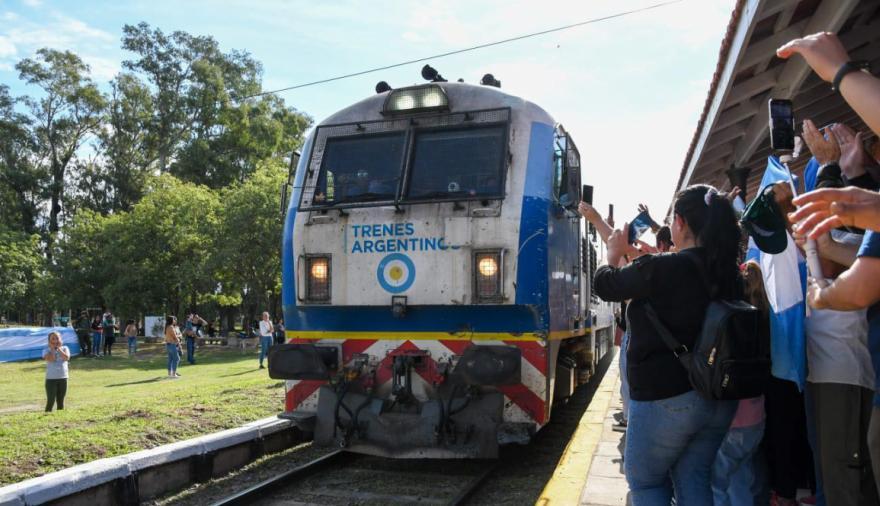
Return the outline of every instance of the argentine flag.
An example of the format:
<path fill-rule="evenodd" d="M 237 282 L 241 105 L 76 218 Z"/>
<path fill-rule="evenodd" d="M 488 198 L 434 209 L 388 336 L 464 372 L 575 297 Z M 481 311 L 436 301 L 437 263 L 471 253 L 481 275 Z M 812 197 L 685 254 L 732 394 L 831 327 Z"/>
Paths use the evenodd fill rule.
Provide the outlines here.
<path fill-rule="evenodd" d="M 806 277 L 805 259 L 796 246 L 791 236 L 788 234 L 788 247 L 781 253 L 774 255 L 762 253 L 750 238 L 747 259 L 757 261 L 762 269 L 765 289 L 771 308 L 771 349 L 772 373 L 775 377 L 795 382 L 802 391 L 806 377 L 805 297 Z M 776 182 L 789 180 L 789 173 L 775 157 L 769 157 L 767 167 L 760 185 L 761 189 Z"/>

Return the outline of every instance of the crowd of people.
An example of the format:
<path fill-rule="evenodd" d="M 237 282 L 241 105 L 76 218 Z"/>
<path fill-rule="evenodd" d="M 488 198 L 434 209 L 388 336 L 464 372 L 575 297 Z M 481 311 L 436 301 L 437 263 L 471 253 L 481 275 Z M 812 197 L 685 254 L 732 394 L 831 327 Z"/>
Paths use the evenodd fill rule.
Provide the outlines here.
<path fill-rule="evenodd" d="M 657 246 L 630 240 L 628 224 L 617 230 L 584 202 L 579 209 L 607 244 L 607 263 L 595 273 L 595 291 L 603 300 L 621 302 L 623 335 L 621 361 L 623 411 L 616 419 L 625 432 L 624 469 L 633 506 L 773 504 L 877 505 L 880 477 L 880 283 L 872 283 L 880 274 L 880 142 L 870 147 L 863 142 L 868 135 L 840 123 L 820 130 L 808 118 L 803 124 L 803 138 L 813 157 L 803 174 L 803 194 L 795 196 L 793 180 L 767 185 L 741 213 L 734 204 L 739 188 L 725 194 L 708 185 L 692 185 L 676 195 L 667 229 L 654 224 Z M 706 335 L 707 308 L 717 300 L 746 300 L 758 314 L 755 335 L 764 343 L 773 375 L 759 382 L 761 395 L 729 399 L 705 394 L 694 368 L 683 360 Z M 853 63 L 835 34 L 820 33 L 791 41 L 776 52 L 781 59 L 798 55 L 840 94 L 876 136 L 880 131 L 880 80 Z M 793 325 L 783 324 L 779 312 L 781 294 L 775 287 L 787 276 L 795 277 L 798 290 L 806 301 Z M 816 251 L 819 259 L 803 282 L 796 264 L 791 274 L 765 259 L 793 251 L 801 260 Z M 794 363 L 806 356 L 802 378 L 781 367 Z M 682 347 L 673 350 L 665 334 L 672 334 Z M 750 246 L 759 251 L 760 262 L 748 259 Z M 805 340 L 784 339 L 800 329 Z M 807 490 L 807 497 L 797 498 L 798 489 Z M 714 347 L 707 366 L 713 366 Z"/>
<path fill-rule="evenodd" d="M 213 337 L 216 332 L 213 325 L 194 312 L 188 314 L 182 330 L 175 315 L 166 316 L 163 337 L 164 348 L 167 355 L 167 378 L 174 379 L 182 377 L 178 370 L 186 346 L 186 357 L 188 364 L 195 365 L 198 340 L 207 336 Z M 119 329 L 119 320 L 107 309 L 102 314 L 89 318 L 88 312 L 83 312 L 74 324 L 79 342 L 81 357 L 111 357 L 116 334 Z M 64 346 L 60 334 L 53 331 L 47 336 L 48 344 L 41 355 L 47 366 L 46 373 L 47 413 L 57 404 L 58 410 L 63 409 L 67 386 L 71 353 L 68 347 Z M 282 319 L 271 322 L 268 312 L 263 312 L 261 321 L 253 323 L 244 337 L 252 333 L 260 336 L 259 369 L 263 369 L 271 346 L 285 343 L 284 325 Z M 126 338 L 129 358 L 137 357 L 138 337 L 144 332 L 134 319 L 128 319 L 121 334 Z"/>

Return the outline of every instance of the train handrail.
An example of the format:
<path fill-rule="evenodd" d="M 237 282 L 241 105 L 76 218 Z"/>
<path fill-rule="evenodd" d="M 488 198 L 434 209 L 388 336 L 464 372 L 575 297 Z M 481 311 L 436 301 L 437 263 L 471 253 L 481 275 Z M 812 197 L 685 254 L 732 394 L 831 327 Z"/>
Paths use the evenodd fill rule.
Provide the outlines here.
<path fill-rule="evenodd" d="M 301 267 L 305 259 L 305 255 L 301 254 L 297 257 L 297 262 L 295 270 L 295 287 L 296 297 L 298 302 L 305 302 L 305 299 L 301 296 L 300 275 Z"/>

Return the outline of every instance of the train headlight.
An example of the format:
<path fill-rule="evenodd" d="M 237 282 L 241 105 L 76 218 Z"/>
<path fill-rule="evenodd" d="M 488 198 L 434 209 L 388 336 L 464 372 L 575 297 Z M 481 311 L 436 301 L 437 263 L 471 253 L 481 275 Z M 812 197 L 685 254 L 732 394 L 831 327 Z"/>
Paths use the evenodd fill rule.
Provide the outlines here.
<path fill-rule="evenodd" d="M 311 256 L 306 259 L 306 270 L 308 278 L 306 296 L 307 299 L 313 301 L 326 301 L 330 300 L 330 281 L 331 277 L 330 266 L 330 258 L 327 256 Z"/>
<path fill-rule="evenodd" d="M 425 85 L 396 89 L 391 91 L 386 98 L 383 108 L 383 114 L 397 114 L 432 111 L 449 110 L 449 102 L 448 97 L 443 89 L 439 86 L 435 84 Z"/>
<path fill-rule="evenodd" d="M 502 251 L 496 250 L 494 251 L 484 251 L 476 252 L 474 256 L 475 290 L 475 298 L 477 302 L 490 302 L 502 300 L 502 275 L 503 271 L 502 262 L 503 258 Z"/>
<path fill-rule="evenodd" d="M 497 259 L 493 256 L 485 256 L 479 260 L 478 266 L 479 274 L 483 277 L 489 278 L 494 277 L 497 273 L 498 267 L 498 263 Z"/>

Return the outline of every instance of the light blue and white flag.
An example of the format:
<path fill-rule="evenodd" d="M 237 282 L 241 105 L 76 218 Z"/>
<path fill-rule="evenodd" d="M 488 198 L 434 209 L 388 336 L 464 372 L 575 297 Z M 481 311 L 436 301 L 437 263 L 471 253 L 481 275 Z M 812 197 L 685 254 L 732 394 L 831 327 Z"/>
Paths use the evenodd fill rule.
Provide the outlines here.
<path fill-rule="evenodd" d="M 805 297 L 806 279 L 806 268 L 805 259 L 796 246 L 791 236 L 788 234 L 788 246 L 783 252 L 774 255 L 761 252 L 750 238 L 747 259 L 757 261 L 761 267 L 766 291 L 771 308 L 771 348 L 772 374 L 776 377 L 795 382 L 802 391 L 806 377 Z M 761 189 L 776 182 L 789 180 L 790 174 L 775 157 L 769 157 L 767 168 L 760 185 Z"/>

